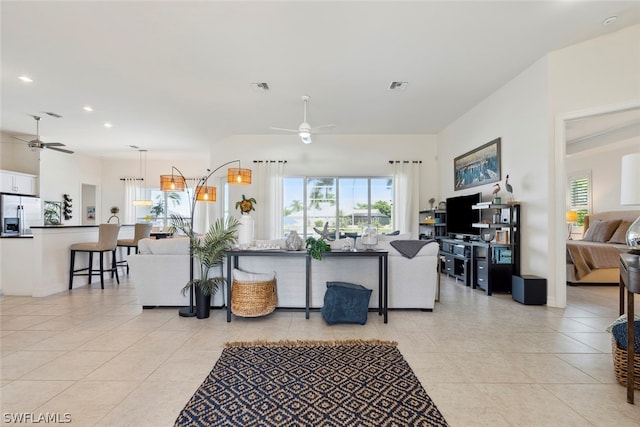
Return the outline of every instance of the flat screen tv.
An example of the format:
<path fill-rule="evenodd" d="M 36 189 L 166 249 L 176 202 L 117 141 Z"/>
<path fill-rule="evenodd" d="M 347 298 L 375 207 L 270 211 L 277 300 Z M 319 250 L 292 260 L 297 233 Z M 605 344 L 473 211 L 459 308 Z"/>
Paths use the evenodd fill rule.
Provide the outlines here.
<path fill-rule="evenodd" d="M 446 226 L 448 235 L 480 235 L 480 229 L 472 227 L 472 224 L 480 222 L 481 216 L 481 211 L 472 209 L 472 206 L 482 202 L 482 192 L 472 194 L 453 197 L 446 199 Z"/>

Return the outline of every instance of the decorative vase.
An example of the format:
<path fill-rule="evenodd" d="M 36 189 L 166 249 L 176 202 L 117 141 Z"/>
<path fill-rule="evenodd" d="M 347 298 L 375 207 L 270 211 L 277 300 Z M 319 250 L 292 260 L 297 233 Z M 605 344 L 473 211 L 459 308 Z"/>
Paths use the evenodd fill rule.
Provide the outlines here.
<path fill-rule="evenodd" d="M 247 213 L 243 213 L 240 218 L 240 224 L 238 228 L 238 244 L 244 247 L 248 247 L 252 245 L 254 240 L 254 221 L 251 215 Z"/>
<path fill-rule="evenodd" d="M 373 250 L 374 246 L 378 244 L 378 232 L 377 227 L 371 224 L 367 224 L 363 229 L 362 233 L 361 242 L 367 250 Z"/>
<path fill-rule="evenodd" d="M 303 239 L 297 234 L 297 231 L 293 230 L 295 231 L 291 231 L 285 243 L 287 250 L 293 251 L 297 251 L 301 249 L 303 247 L 304 243 Z"/>
<path fill-rule="evenodd" d="M 200 286 L 195 285 L 196 314 L 197 319 L 204 319 L 209 317 L 210 313 L 211 299 L 211 295 L 205 295 L 202 290 Z"/>

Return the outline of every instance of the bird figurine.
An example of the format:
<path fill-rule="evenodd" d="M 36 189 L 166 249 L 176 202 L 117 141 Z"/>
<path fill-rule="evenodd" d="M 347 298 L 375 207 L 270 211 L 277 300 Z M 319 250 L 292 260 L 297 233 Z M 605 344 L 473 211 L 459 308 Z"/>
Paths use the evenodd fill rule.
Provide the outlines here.
<path fill-rule="evenodd" d="M 497 197 L 498 194 L 501 189 L 501 188 L 499 184 L 500 183 L 496 183 L 493 188 L 492 195 L 495 197 L 493 198 Z"/>
<path fill-rule="evenodd" d="M 507 173 L 505 181 L 505 187 L 508 194 L 507 199 L 508 197 L 508 202 L 510 202 L 514 201 L 513 190 L 513 188 L 511 184 L 509 184 L 509 176 Z"/>

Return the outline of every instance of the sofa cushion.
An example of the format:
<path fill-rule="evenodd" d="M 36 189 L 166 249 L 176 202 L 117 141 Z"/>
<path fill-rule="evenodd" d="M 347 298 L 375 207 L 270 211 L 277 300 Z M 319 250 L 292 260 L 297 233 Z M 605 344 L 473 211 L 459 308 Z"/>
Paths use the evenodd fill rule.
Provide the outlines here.
<path fill-rule="evenodd" d="M 324 299 L 324 304 L 321 310 L 321 314 L 328 324 L 347 323 L 366 324 L 369 301 L 372 291 L 360 285 L 344 282 L 327 282 L 327 289 Z"/>
<path fill-rule="evenodd" d="M 149 239 L 151 238 L 141 239 L 138 243 L 138 253 L 147 255 L 152 254 L 158 255 L 179 254 L 189 254 L 189 239 L 185 237 L 173 237 L 175 238 L 157 239 Z"/>
<path fill-rule="evenodd" d="M 631 221 L 621 221 L 619 225 L 616 230 L 611 237 L 606 243 L 619 244 L 626 244 L 626 234 L 631 224 Z"/>
<path fill-rule="evenodd" d="M 603 243 L 608 241 L 612 236 L 618 227 L 621 221 L 619 220 L 607 220 L 605 221 L 595 221 L 591 224 L 587 230 L 583 239 L 585 241 L 599 242 Z"/>

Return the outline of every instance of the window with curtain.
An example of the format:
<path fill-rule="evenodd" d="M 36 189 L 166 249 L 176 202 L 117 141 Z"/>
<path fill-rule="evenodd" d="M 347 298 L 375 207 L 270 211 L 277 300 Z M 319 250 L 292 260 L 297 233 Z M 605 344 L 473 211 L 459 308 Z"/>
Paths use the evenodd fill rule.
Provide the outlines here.
<path fill-rule="evenodd" d="M 151 222 L 154 226 L 161 227 L 167 227 L 169 224 L 169 219 L 172 214 L 179 215 L 189 220 L 191 215 L 190 211 L 191 187 L 189 191 L 175 192 L 165 192 L 158 189 L 151 189 L 151 198 L 153 205 L 149 207 L 138 207 L 137 214 L 137 218 L 138 222 Z"/>
<path fill-rule="evenodd" d="M 316 235 L 314 228 L 321 229 L 327 224 L 328 230 L 341 236 L 354 236 L 360 233 L 363 227 L 368 224 L 375 224 L 381 234 L 393 231 L 393 179 L 389 177 L 289 177 L 283 179 L 283 237 L 294 230 L 304 237 Z"/>
<path fill-rule="evenodd" d="M 569 175 L 568 180 L 568 186 L 567 193 L 569 210 L 575 210 L 578 215 L 577 225 L 582 226 L 584 223 L 584 216 L 590 212 L 591 208 L 591 175 L 590 171 L 581 171 Z"/>

